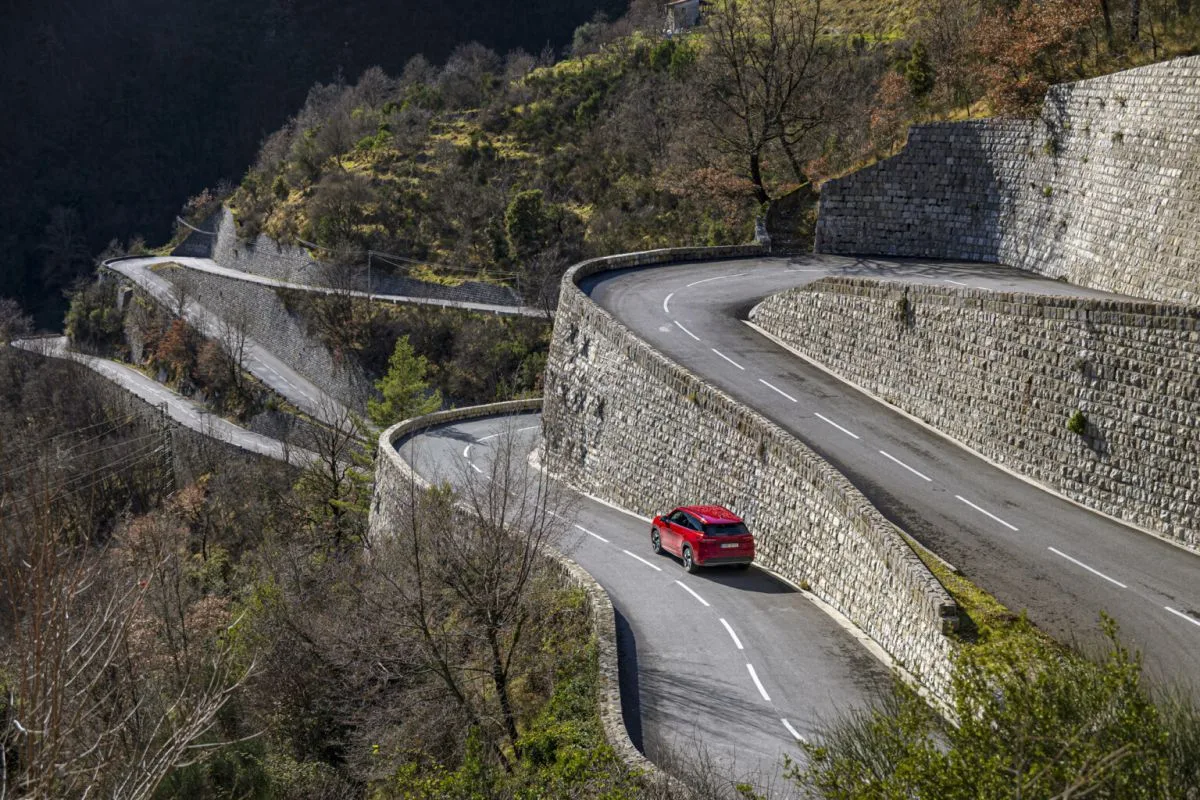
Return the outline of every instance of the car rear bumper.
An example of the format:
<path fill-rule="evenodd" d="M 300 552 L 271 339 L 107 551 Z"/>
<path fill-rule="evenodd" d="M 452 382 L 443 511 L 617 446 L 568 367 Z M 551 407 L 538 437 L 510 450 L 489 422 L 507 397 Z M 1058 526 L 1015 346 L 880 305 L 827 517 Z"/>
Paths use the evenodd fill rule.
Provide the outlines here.
<path fill-rule="evenodd" d="M 711 566 L 730 565 L 749 564 L 753 562 L 754 555 L 737 555 L 735 556 L 720 556 L 708 557 L 701 561 L 697 560 L 697 564 L 701 566 Z"/>

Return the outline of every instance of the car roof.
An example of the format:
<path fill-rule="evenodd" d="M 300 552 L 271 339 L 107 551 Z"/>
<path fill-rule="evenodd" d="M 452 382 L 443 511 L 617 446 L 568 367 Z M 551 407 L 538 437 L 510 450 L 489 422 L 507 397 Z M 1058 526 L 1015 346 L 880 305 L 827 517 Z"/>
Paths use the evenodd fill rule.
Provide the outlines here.
<path fill-rule="evenodd" d="M 697 517 L 705 524 L 717 524 L 742 522 L 741 518 L 722 506 L 714 505 L 696 505 L 692 506 L 681 506 L 680 509 Z"/>

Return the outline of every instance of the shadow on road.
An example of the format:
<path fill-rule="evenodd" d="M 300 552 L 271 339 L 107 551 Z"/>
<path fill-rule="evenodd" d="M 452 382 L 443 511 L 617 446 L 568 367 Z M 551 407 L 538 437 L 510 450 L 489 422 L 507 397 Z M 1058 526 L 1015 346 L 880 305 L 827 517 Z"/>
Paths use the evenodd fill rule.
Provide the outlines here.
<path fill-rule="evenodd" d="M 614 613 L 618 655 L 618 674 L 623 718 L 631 741 L 638 750 L 645 753 L 643 739 L 638 669 L 638 656 L 636 639 L 627 619 L 614 604 Z"/>
<path fill-rule="evenodd" d="M 796 590 L 767 573 L 753 567 L 747 570 L 740 570 L 730 567 L 714 567 L 703 569 L 694 577 L 742 591 L 769 594 L 794 594 Z"/>

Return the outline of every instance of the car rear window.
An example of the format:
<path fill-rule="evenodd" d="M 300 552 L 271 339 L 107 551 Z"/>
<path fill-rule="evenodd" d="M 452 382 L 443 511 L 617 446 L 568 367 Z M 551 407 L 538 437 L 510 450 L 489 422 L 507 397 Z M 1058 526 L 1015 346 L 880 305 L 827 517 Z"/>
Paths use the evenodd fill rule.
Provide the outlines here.
<path fill-rule="evenodd" d="M 728 536 L 749 534 L 749 532 L 745 525 L 739 522 L 738 523 L 709 524 L 704 526 L 705 535 L 710 536 Z"/>

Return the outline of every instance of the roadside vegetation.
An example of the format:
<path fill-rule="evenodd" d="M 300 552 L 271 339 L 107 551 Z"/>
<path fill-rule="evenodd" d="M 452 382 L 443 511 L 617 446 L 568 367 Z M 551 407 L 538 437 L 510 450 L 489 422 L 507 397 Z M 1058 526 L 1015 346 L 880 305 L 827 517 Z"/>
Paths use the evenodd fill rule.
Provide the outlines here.
<path fill-rule="evenodd" d="M 804 746 L 807 760 L 789 768 L 789 776 L 807 796 L 829 800 L 864 800 L 876 798 L 1003 799 L 1029 797 L 1047 798 L 1200 799 L 1200 711 L 1187 676 L 1175 676 L 1174 682 L 1151 685 L 1144 678 L 1140 656 L 1123 644 L 1114 621 L 1103 618 L 1104 644 L 1085 654 L 1052 641 L 1029 622 L 918 546 L 916 551 L 960 605 L 959 646 L 953 674 L 948 722 L 911 688 L 899 681 L 870 708 L 851 712 L 828 724 L 819 739 Z"/>

